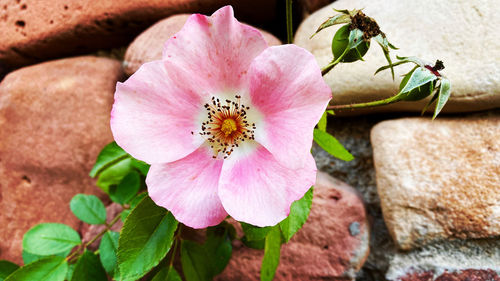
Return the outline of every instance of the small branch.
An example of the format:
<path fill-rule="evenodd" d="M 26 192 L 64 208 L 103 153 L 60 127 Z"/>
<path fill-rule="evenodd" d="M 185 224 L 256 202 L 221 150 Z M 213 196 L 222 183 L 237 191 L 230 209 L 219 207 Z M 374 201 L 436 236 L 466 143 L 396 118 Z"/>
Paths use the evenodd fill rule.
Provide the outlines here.
<path fill-rule="evenodd" d="M 286 0 L 286 14 L 287 34 L 287 44 L 291 44 L 293 41 L 293 24 L 292 5 L 292 0 Z"/>
<path fill-rule="evenodd" d="M 93 238 L 85 244 L 81 244 L 73 253 L 66 258 L 67 261 L 69 261 L 77 255 L 79 254 L 79 252 L 86 248 L 93 243 L 103 236 L 106 232 L 110 230 L 113 225 L 117 223 L 120 218 L 122 212 L 120 212 L 117 216 L 113 218 L 110 222 L 105 224 L 105 229 L 98 234 Z"/>
<path fill-rule="evenodd" d="M 394 97 L 397 97 L 395 96 L 386 99 L 370 102 L 353 104 L 335 105 L 329 106 L 328 105 L 327 110 L 337 110 L 348 109 L 363 108 L 380 106 L 390 104 L 399 101 L 399 99 Z"/>

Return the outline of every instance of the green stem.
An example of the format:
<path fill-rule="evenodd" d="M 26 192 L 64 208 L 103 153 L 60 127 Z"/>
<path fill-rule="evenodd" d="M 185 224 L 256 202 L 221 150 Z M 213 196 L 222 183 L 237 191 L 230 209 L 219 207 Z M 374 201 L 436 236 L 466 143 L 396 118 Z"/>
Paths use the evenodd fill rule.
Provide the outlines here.
<path fill-rule="evenodd" d="M 331 62 L 323 68 L 322 68 L 321 72 L 323 77 L 325 75 L 339 63 L 340 63 L 344 56 L 348 53 L 349 49 L 347 47 L 342 54 L 335 60 Z"/>
<path fill-rule="evenodd" d="M 110 230 L 113 225 L 117 223 L 120 218 L 122 212 L 120 212 L 117 216 L 113 218 L 110 222 L 105 224 L 105 229 L 98 234 L 96 236 L 86 243 L 79 246 L 76 251 L 75 251 L 65 259 L 69 261 L 73 258 L 80 253 L 81 250 L 85 249 L 90 245 L 103 236 L 106 232 Z"/>
<path fill-rule="evenodd" d="M 174 240 L 174 247 L 171 256 L 169 264 L 169 267 L 172 267 L 174 260 L 177 249 L 179 242 L 181 234 L 182 228 L 182 224 L 179 224 L 179 226 L 176 234 Z"/>
<path fill-rule="evenodd" d="M 395 98 L 397 97 L 395 96 L 389 98 L 370 102 L 353 104 L 335 105 L 329 106 L 328 105 L 327 110 L 331 110 L 348 109 L 363 108 L 379 106 L 385 105 L 397 102 L 399 101 L 399 98 Z"/>
<path fill-rule="evenodd" d="M 287 43 L 290 44 L 293 42 L 293 26 L 292 7 L 292 0 L 286 0 L 286 14 L 287 32 Z"/>

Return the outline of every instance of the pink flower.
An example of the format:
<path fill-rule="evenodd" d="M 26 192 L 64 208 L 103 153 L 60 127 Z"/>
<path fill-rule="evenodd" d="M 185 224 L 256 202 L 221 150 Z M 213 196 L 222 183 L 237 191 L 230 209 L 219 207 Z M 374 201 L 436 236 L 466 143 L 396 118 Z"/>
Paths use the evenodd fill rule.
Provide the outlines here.
<path fill-rule="evenodd" d="M 288 216 L 292 202 L 299 199 L 315 183 L 316 165 L 310 152 L 313 136 L 313 129 L 331 99 L 331 91 L 322 78 L 320 70 L 313 56 L 305 50 L 294 45 L 268 47 L 259 31 L 235 20 L 231 6 L 225 6 L 209 17 L 197 14 L 191 16 L 181 31 L 168 40 L 164 47 L 162 60 L 146 63 L 124 83 L 118 83 L 111 118 L 111 128 L 116 142 L 134 157 L 152 164 L 146 180 L 150 197 L 159 205 L 165 207 L 181 222 L 191 227 L 202 228 L 220 223 L 228 214 L 237 220 L 260 226 L 274 225 Z"/>

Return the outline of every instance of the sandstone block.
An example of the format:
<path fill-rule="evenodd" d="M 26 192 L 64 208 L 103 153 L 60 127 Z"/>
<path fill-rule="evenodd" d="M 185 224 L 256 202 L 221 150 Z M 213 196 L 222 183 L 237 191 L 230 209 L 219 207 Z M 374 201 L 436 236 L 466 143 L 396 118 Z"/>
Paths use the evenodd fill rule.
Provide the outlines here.
<path fill-rule="evenodd" d="M 466 118 L 439 118 L 433 121 L 427 118 L 407 118 L 381 122 L 372 129 L 371 135 L 378 190 L 385 222 L 393 238 L 401 249 L 409 249 L 436 240 L 452 238 L 482 238 L 500 235 L 500 116 L 497 112 L 481 116 Z"/>
<path fill-rule="evenodd" d="M 114 60 L 88 56 L 52 61 L 20 69 L 7 75 L 0 85 L 0 179 L 0 224 L 3 228 L 0 232 L 0 259 L 6 259 L 21 263 L 22 237 L 27 230 L 36 224 L 44 222 L 54 222 L 65 223 L 77 229 L 81 226 L 79 221 L 70 211 L 69 202 L 76 193 L 102 194 L 88 174 L 100 150 L 113 139 L 108 125 L 116 81 L 123 76 L 120 63 Z"/>

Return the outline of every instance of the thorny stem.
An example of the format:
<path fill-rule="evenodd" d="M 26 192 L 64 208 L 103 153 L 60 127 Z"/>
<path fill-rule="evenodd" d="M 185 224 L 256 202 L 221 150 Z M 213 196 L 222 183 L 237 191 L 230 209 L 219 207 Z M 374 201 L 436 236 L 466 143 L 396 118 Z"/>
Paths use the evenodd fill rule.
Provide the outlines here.
<path fill-rule="evenodd" d="M 96 236 L 86 243 L 81 245 L 70 255 L 65 259 L 69 261 L 77 255 L 84 249 L 85 249 L 90 245 L 103 236 L 106 232 L 110 230 L 112 226 L 118 222 L 120 218 L 122 212 L 121 211 L 118 215 L 113 218 L 110 222 L 105 224 L 105 229 L 98 234 Z"/>
<path fill-rule="evenodd" d="M 397 97 L 395 96 L 389 98 L 370 102 L 353 104 L 335 105 L 329 106 L 328 105 L 327 110 L 331 110 L 348 109 L 363 108 L 379 106 L 390 104 L 399 101 L 399 98 L 395 98 Z"/>
<path fill-rule="evenodd" d="M 292 0 L 286 0 L 286 13 L 287 31 L 287 43 L 290 44 L 293 42 L 293 26 L 292 7 Z"/>

